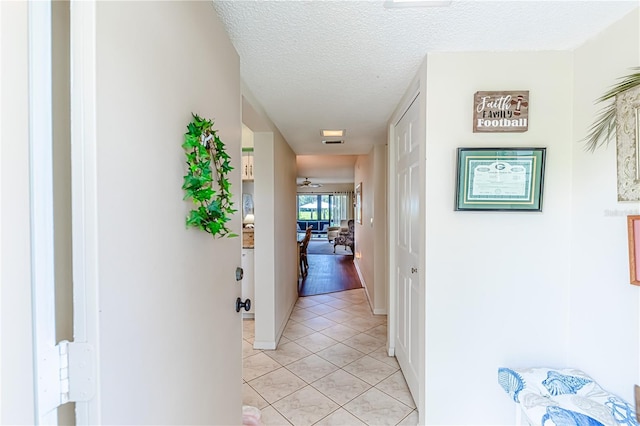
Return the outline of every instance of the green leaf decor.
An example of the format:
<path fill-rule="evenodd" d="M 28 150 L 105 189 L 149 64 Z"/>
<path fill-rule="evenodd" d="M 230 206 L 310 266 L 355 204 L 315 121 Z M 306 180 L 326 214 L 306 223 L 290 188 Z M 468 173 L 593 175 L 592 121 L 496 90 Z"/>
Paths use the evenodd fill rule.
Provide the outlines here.
<path fill-rule="evenodd" d="M 615 98 L 624 92 L 640 85 L 640 67 L 634 67 L 631 74 L 620 78 L 618 83 L 611 87 L 606 93 L 596 100 L 596 103 L 607 102 L 603 108 L 599 111 L 598 116 L 590 128 L 587 137 L 583 140 L 586 144 L 585 149 L 592 152 L 603 145 L 606 146 L 616 133 L 616 109 Z"/>
<path fill-rule="evenodd" d="M 227 226 L 230 216 L 237 211 L 233 206 L 231 187 L 227 174 L 234 169 L 230 164 L 230 158 L 225 150 L 225 146 L 213 128 L 213 121 L 201 118 L 196 114 L 192 114 L 192 121 L 187 125 L 187 129 L 182 146 L 186 153 L 187 173 L 184 177 L 182 188 L 185 192 L 184 200 L 191 199 L 195 207 L 186 218 L 186 225 L 204 230 L 216 237 L 237 237 Z"/>

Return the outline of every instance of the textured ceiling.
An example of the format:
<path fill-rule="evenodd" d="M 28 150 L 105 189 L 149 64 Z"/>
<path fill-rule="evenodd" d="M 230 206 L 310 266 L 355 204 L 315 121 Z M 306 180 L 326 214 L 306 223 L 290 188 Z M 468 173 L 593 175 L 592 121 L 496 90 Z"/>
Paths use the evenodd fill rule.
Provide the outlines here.
<path fill-rule="evenodd" d="M 316 155 L 365 154 L 376 144 L 385 143 L 387 122 L 426 54 L 435 51 L 492 51 L 569 50 L 576 47 L 636 7 L 639 1 L 453 1 L 446 7 L 387 8 L 382 1 L 214 1 L 214 6 L 222 20 L 240 57 L 242 79 L 248 89 L 261 105 L 297 154 Z M 347 129 L 344 145 L 322 145 L 321 128 Z"/>

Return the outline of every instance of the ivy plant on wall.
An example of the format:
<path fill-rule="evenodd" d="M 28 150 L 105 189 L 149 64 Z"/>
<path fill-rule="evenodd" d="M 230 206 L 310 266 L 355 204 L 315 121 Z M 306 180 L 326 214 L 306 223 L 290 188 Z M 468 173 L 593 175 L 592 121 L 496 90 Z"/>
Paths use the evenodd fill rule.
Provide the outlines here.
<path fill-rule="evenodd" d="M 187 129 L 182 146 L 186 153 L 187 173 L 184 177 L 184 182 L 182 188 L 185 192 L 184 200 L 191 199 L 195 207 L 186 218 L 186 225 L 204 230 L 216 237 L 237 237 L 227 226 L 231 215 L 237 211 L 233 207 L 231 188 L 227 175 L 233 168 L 230 164 L 230 156 L 226 153 L 224 144 L 219 138 L 211 120 L 204 119 L 192 113 L 192 121 L 187 125 Z"/>

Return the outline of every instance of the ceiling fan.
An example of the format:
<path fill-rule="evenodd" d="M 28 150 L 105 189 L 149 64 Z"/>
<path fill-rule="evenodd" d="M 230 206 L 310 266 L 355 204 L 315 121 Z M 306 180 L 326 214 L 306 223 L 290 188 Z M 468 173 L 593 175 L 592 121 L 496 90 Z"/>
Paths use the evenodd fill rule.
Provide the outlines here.
<path fill-rule="evenodd" d="M 317 183 L 313 183 L 307 178 L 306 178 L 301 183 L 297 185 L 298 187 L 307 188 L 317 188 L 322 187 L 322 184 Z"/>

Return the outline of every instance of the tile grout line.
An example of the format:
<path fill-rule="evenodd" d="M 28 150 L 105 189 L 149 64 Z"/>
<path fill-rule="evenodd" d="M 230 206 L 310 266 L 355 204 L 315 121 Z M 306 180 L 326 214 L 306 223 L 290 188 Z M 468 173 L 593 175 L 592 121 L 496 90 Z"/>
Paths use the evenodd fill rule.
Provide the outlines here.
<path fill-rule="evenodd" d="M 374 341 L 381 341 L 380 331 L 372 331 L 381 326 L 386 326 L 386 320 L 372 314 L 365 298 L 361 296 L 355 297 L 336 297 L 328 295 L 323 295 L 322 301 L 318 302 L 311 296 L 298 299 L 282 335 L 288 340 L 278 346 L 293 343 L 310 353 L 297 358 L 297 354 L 291 357 L 295 359 L 284 364 L 269 355 L 268 351 L 258 350 L 250 355 L 244 356 L 242 360 L 263 353 L 279 367 L 252 378 L 248 381 L 243 378 L 243 382 L 266 404 L 261 410 L 271 407 L 288 422 L 292 422 L 285 413 L 277 409 L 274 405 L 307 388 L 312 389 L 336 407 L 319 419 L 313 421 L 313 424 L 324 421 L 341 409 L 345 412 L 366 424 L 367 421 L 345 407 L 373 389 L 403 407 L 403 411 L 408 411 L 398 420 L 394 420 L 400 424 L 416 413 L 416 408 L 397 398 L 389 392 L 377 387 L 399 372 L 403 375 L 396 362 L 388 363 L 372 355 L 384 347 L 384 343 L 372 350 L 363 342 L 361 347 L 368 348 L 366 352 L 359 349 L 346 342 L 359 336 L 370 338 Z M 271 403 L 263 397 L 259 390 L 249 383 L 280 370 L 286 371 L 305 384 Z M 316 387 L 320 381 L 337 372 L 342 372 L 365 384 L 366 388 L 348 396 L 348 400 L 343 403 L 335 400 Z M 332 366 L 335 370 L 325 373 L 309 382 L 294 372 L 289 366 L 312 356 L 314 355 L 327 364 Z M 365 358 L 384 365 L 393 370 L 379 379 L 375 378 L 375 385 L 371 384 L 345 368 L 357 362 L 366 362 Z M 337 345 L 341 345 L 360 354 L 357 358 L 341 366 L 324 357 L 321 352 Z M 295 343 L 299 340 L 318 334 L 335 342 L 316 350 L 309 350 L 302 344 Z M 333 324 L 318 330 L 304 324 L 317 318 L 321 318 L 332 322 Z M 293 339 L 290 332 L 287 336 L 287 328 L 298 325 L 312 331 Z M 322 332 L 337 326 L 343 326 L 355 333 L 346 332 L 342 337 L 339 333 L 326 334 Z M 348 327 L 349 320 L 354 320 L 363 322 L 356 328 Z M 250 337 L 244 339 L 249 345 L 253 344 L 254 333 L 249 333 Z M 333 318 L 337 315 L 348 315 L 349 319 L 343 318 L 342 322 Z M 331 307 L 331 311 L 325 312 L 322 306 Z M 334 307 L 329 304 L 343 305 L 343 308 Z M 405 380 L 404 388 L 410 399 Z M 360 306 L 353 313 L 353 306 Z M 389 384 L 388 390 L 392 389 L 393 384 Z M 367 320 L 373 322 L 366 324 Z M 243 333 L 246 331 L 243 325 Z"/>

